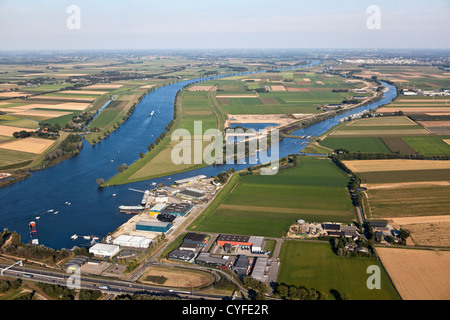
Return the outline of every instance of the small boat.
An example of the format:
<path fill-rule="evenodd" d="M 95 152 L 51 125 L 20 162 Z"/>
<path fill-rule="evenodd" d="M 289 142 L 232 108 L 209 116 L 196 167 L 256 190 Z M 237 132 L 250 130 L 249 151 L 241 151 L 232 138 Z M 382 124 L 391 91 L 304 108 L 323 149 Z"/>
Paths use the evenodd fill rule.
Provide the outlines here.
<path fill-rule="evenodd" d="M 49 209 L 51 210 L 47 210 L 47 212 L 53 212 L 55 210 L 53 209 Z"/>
<path fill-rule="evenodd" d="M 82 237 L 86 240 L 90 240 L 92 238 L 89 236 L 84 236 Z"/>
<path fill-rule="evenodd" d="M 34 218 L 37 220 L 41 218 L 38 216 Z"/>
<path fill-rule="evenodd" d="M 117 195 L 115 194 L 111 195 L 114 197 Z"/>
<path fill-rule="evenodd" d="M 95 236 L 93 236 L 92 234 L 91 239 L 95 241 L 99 240 L 99 237 Z"/>
<path fill-rule="evenodd" d="M 78 237 L 79 236 L 75 234 L 71 236 L 71 240 L 76 240 Z"/>
<path fill-rule="evenodd" d="M 156 111 L 152 111 L 150 115 L 153 116 L 155 112 Z"/>
<path fill-rule="evenodd" d="M 53 212 L 53 214 L 58 214 L 59 212 L 60 211 L 57 211 Z"/>

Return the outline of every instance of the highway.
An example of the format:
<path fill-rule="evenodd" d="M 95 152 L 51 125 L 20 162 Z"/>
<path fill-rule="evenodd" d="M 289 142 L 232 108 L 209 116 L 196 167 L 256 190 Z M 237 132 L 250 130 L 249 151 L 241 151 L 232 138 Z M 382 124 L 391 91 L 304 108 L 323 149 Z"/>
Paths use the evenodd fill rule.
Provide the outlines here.
<path fill-rule="evenodd" d="M 201 299 L 222 300 L 224 296 L 211 294 L 207 294 L 200 292 L 166 288 L 120 280 L 115 280 L 103 277 L 91 277 L 83 275 L 80 276 L 79 282 L 75 282 L 70 278 L 72 274 L 55 271 L 44 270 L 39 268 L 15 266 L 3 272 L 5 276 L 19 278 L 23 280 L 32 281 L 64 286 L 75 286 L 80 289 L 99 290 L 106 293 L 115 294 L 128 294 L 132 295 L 138 293 L 146 293 L 170 295 L 178 296 L 183 299 Z M 5 269 L 9 265 L 0 264 L 0 268 Z M 102 286 L 107 288 L 99 288 Z"/>

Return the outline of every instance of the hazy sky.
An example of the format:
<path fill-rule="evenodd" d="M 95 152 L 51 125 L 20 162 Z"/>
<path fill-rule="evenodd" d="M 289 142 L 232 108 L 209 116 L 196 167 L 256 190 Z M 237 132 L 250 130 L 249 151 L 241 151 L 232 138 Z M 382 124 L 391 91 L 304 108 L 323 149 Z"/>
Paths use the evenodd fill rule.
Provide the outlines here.
<path fill-rule="evenodd" d="M 0 50 L 46 49 L 161 49 L 186 48 L 450 48 L 450 0 L 393 0 L 387 1 L 369 0 L 315 0 L 311 1 L 293 0 L 131 0 L 124 1 L 106 0 L 38 0 L 0 0 Z M 66 22 L 71 16 L 66 9 L 71 5 L 78 5 L 80 12 L 80 29 L 69 29 Z M 370 5 L 377 5 L 380 11 L 379 29 L 367 28 L 367 21 L 375 17 L 366 11 Z"/>

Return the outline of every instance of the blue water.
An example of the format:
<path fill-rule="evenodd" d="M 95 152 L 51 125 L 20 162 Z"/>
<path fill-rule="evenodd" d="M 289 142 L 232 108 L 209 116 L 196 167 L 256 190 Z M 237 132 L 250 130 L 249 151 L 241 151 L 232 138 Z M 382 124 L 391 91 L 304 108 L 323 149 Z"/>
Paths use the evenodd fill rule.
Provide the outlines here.
<path fill-rule="evenodd" d="M 179 174 L 136 183 L 99 189 L 96 182 L 97 178 L 109 179 L 117 173 L 117 167 L 123 163 L 129 165 L 139 158 L 139 152 L 146 152 L 149 144 L 164 131 L 164 127 L 172 120 L 174 99 L 176 94 L 183 86 L 200 81 L 195 79 L 177 83 L 157 89 L 143 98 L 130 118 L 113 133 L 95 146 L 85 142 L 80 154 L 45 170 L 32 173 L 31 177 L 7 187 L 0 189 L 0 227 L 21 233 L 22 242 L 29 242 L 28 225 L 31 220 L 36 222 L 40 244 L 59 249 L 82 245 L 86 240 L 81 239 L 74 241 L 70 240 L 71 235 L 95 235 L 102 238 L 128 220 L 130 216 L 119 212 L 118 205 L 139 205 L 143 194 L 128 189 L 147 190 L 153 182 L 171 184 L 175 180 L 201 174 L 212 176 L 232 167 L 238 170 L 246 168 L 248 164 L 230 164 L 212 166 Z M 292 133 L 296 135 L 308 135 L 317 136 L 335 125 L 345 114 Z M 280 157 L 299 152 L 305 145 L 298 139 L 285 139 L 279 143 Z M 346 116 L 363 110 L 375 108 L 392 100 L 395 95 L 395 87 L 385 84 L 389 89 L 382 101 L 350 111 Z M 149 115 L 154 109 L 155 115 Z M 201 79 L 206 80 L 218 77 Z"/>

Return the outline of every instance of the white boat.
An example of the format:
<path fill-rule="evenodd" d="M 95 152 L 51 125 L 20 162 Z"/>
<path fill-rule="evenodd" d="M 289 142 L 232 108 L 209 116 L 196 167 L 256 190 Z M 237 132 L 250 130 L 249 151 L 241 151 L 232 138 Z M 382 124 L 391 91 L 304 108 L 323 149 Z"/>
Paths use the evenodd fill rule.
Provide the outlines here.
<path fill-rule="evenodd" d="M 152 111 L 150 115 L 153 116 L 155 111 Z"/>
<path fill-rule="evenodd" d="M 115 194 L 111 195 L 114 197 L 117 195 Z"/>
<path fill-rule="evenodd" d="M 91 236 L 92 240 L 96 241 L 99 240 L 99 237 L 95 236 Z"/>
<path fill-rule="evenodd" d="M 34 218 L 37 220 L 41 218 L 38 216 Z"/>
<path fill-rule="evenodd" d="M 82 237 L 86 240 L 90 240 L 92 238 L 89 236 L 84 236 Z"/>
<path fill-rule="evenodd" d="M 76 240 L 78 237 L 79 236 L 75 234 L 71 236 L 71 240 Z"/>
<path fill-rule="evenodd" d="M 59 212 L 60 211 L 57 211 L 53 212 L 53 214 L 58 214 Z"/>
<path fill-rule="evenodd" d="M 53 209 L 49 209 L 51 210 L 47 210 L 47 212 L 53 212 L 55 210 Z"/>

